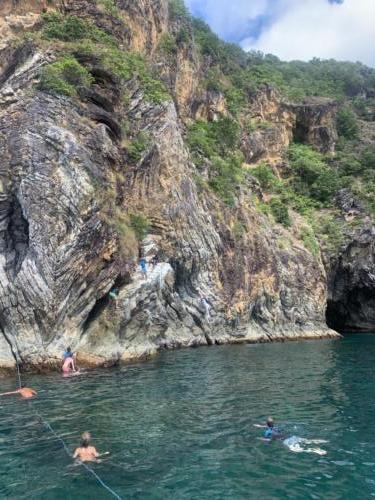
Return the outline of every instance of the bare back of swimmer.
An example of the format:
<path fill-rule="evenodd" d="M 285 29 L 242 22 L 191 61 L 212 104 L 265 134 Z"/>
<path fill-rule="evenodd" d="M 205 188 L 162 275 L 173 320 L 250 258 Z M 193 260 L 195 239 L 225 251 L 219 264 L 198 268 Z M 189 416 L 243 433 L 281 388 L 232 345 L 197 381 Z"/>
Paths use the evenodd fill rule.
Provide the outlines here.
<path fill-rule="evenodd" d="M 76 449 L 73 456 L 74 459 L 78 459 L 83 462 L 96 460 L 100 455 L 97 451 L 95 447 L 90 445 L 91 440 L 91 436 L 89 432 L 83 432 L 82 437 L 81 446 Z"/>
<path fill-rule="evenodd" d="M 37 395 L 37 392 L 34 390 L 30 388 L 25 387 L 21 387 L 21 388 L 15 391 L 8 392 L 0 394 L 0 396 L 14 395 L 18 394 L 22 397 L 20 398 L 28 399 L 33 397 Z"/>
<path fill-rule="evenodd" d="M 74 366 L 74 361 L 72 357 L 67 357 L 64 361 L 62 368 L 62 370 L 64 374 L 68 374 L 76 371 L 75 364 Z"/>

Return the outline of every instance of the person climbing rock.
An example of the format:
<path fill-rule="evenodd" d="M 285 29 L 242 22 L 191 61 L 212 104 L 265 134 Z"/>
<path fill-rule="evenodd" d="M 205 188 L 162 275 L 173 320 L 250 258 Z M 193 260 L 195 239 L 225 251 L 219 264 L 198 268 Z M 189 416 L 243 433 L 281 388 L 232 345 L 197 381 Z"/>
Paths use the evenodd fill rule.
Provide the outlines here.
<path fill-rule="evenodd" d="M 34 390 L 30 388 L 21 386 L 21 388 L 15 391 L 8 392 L 0 394 L 0 396 L 16 395 L 18 394 L 24 399 L 29 399 L 34 397 L 37 396 L 37 391 Z"/>
<path fill-rule="evenodd" d="M 119 290 L 117 288 L 113 288 L 109 293 L 109 296 L 112 301 L 112 302 L 114 305 L 115 309 L 117 309 L 118 305 L 119 294 Z"/>
<path fill-rule="evenodd" d="M 91 439 L 91 434 L 87 431 L 82 434 L 81 439 L 81 446 L 74 451 L 73 458 L 85 462 L 90 461 L 94 461 L 101 456 L 109 454 L 108 452 L 101 454 L 98 453 L 95 447 L 90 445 Z"/>
<path fill-rule="evenodd" d="M 151 260 L 152 269 L 153 271 L 158 264 L 159 262 L 159 259 L 157 255 L 154 255 Z"/>
<path fill-rule="evenodd" d="M 139 264 L 140 266 L 141 272 L 143 279 L 147 279 L 147 262 L 145 258 L 143 256 L 140 260 Z"/>
<path fill-rule="evenodd" d="M 205 317 L 209 322 L 210 319 L 210 306 L 206 298 L 202 293 L 200 296 L 200 305 L 204 311 Z"/>

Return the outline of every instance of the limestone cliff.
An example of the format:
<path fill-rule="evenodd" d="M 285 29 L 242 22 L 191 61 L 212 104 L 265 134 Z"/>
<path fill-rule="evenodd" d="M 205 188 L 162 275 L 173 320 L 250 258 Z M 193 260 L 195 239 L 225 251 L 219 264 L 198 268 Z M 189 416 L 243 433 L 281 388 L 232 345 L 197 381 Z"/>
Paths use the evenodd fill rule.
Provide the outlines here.
<path fill-rule="evenodd" d="M 333 153 L 336 139 L 334 101 L 312 100 L 296 105 L 281 99 L 270 86 L 249 97 L 244 117 L 266 125 L 255 130 L 241 129 L 241 149 L 244 155 L 244 181 L 237 187 L 234 205 L 228 206 L 197 177 L 197 170 L 186 144 L 186 126 L 195 119 L 214 121 L 230 114 L 223 92 L 201 90 L 205 69 L 188 30 L 177 46 L 168 47 L 169 56 L 162 55 L 168 33 L 181 33 L 181 23 L 170 15 L 168 0 L 117 0 L 112 11 L 103 10 L 103 2 L 67 1 L 53 3 L 30 2 L 27 11 L 13 10 L 6 1 L 0 14 L 7 37 L 0 55 L 0 366 L 11 367 L 17 358 L 25 367 L 58 365 L 63 348 L 68 344 L 86 364 L 108 364 L 144 357 L 163 349 L 172 347 L 336 335 L 326 326 L 327 276 L 320 254 L 313 252 L 297 237 L 301 221 L 296 215 L 289 230 L 272 222 L 258 209 L 254 194 L 262 191 L 250 172 L 253 166 L 265 159 L 282 171 L 285 147 L 294 139 L 305 141 L 324 153 Z M 85 19 L 116 39 L 119 51 L 140 51 L 168 88 L 171 98 L 150 98 L 149 77 L 139 73 L 121 78 L 98 58 L 79 47 L 68 48 L 90 76 L 90 85 L 79 87 L 75 96 L 65 96 L 38 87 L 41 70 L 59 57 L 61 46 L 27 38 L 18 41 L 9 16 L 23 16 L 22 30 L 38 29 L 44 24 L 39 15 L 42 9 L 62 11 L 64 15 Z M 138 257 L 158 258 L 144 278 L 138 269 Z M 131 220 L 149 221 L 136 242 Z M 114 302 L 109 292 L 118 289 L 118 299 Z M 373 248 L 370 236 L 362 245 Z M 346 272 L 353 288 L 357 280 Z M 346 267 L 344 255 L 336 265 Z M 207 308 L 199 297 L 205 295 Z"/>

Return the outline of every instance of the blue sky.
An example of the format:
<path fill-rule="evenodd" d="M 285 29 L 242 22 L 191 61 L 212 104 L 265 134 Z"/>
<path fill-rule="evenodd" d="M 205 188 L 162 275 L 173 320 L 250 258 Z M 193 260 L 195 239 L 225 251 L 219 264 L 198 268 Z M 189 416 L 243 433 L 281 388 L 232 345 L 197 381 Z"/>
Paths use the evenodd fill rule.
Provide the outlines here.
<path fill-rule="evenodd" d="M 297 59 L 308 60 L 314 57 L 327 58 L 333 57 L 342 60 L 361 61 L 375 67 L 375 51 L 373 47 L 373 33 L 375 29 L 375 0 L 185 0 L 186 4 L 194 15 L 202 18 L 224 39 L 238 43 L 246 50 L 252 49 L 274 54 L 285 60 Z"/>

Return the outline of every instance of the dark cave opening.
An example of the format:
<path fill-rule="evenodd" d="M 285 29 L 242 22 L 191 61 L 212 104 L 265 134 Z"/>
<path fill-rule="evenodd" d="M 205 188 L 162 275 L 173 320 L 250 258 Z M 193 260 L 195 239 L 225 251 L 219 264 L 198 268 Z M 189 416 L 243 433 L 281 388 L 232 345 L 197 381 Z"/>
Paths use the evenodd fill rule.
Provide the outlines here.
<path fill-rule="evenodd" d="M 375 333 L 375 296 L 372 289 L 364 288 L 355 288 L 346 291 L 339 296 L 335 296 L 327 301 L 326 316 L 326 321 L 328 326 L 339 333 L 370 332 Z"/>
<path fill-rule="evenodd" d="M 7 255 L 7 271 L 16 276 L 21 268 L 22 263 L 27 253 L 29 245 L 29 224 L 23 214 L 22 208 L 17 198 L 14 198 L 10 204 L 8 212 L 8 224 L 6 233 Z"/>
<path fill-rule="evenodd" d="M 302 144 L 308 144 L 309 127 L 305 124 L 302 122 L 297 120 L 296 124 L 293 130 L 293 140 L 295 143 Z"/>
<path fill-rule="evenodd" d="M 110 298 L 109 293 L 115 289 L 119 289 L 124 286 L 130 283 L 130 277 L 127 273 L 126 275 L 118 275 L 110 291 L 104 296 L 97 299 L 93 307 L 89 313 L 87 317 L 82 326 L 82 331 L 85 332 L 89 327 L 101 314 L 108 306 L 110 302 Z"/>

